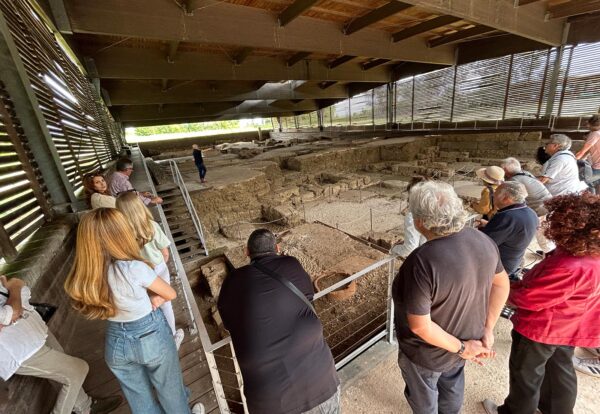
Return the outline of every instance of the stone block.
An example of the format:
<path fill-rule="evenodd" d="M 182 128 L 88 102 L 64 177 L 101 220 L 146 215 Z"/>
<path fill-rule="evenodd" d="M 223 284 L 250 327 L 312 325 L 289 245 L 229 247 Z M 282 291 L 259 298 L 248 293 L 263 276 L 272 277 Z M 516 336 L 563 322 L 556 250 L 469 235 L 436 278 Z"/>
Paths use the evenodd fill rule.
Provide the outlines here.
<path fill-rule="evenodd" d="M 207 282 L 211 294 L 215 300 L 219 297 L 220 290 L 224 280 L 227 275 L 227 266 L 225 261 L 223 257 L 218 257 L 206 264 L 201 267 L 202 274 Z"/>
<path fill-rule="evenodd" d="M 283 205 L 278 206 L 266 205 L 262 205 L 262 216 L 265 221 L 270 222 L 275 222 L 276 224 L 288 226 L 294 226 L 299 224 L 302 222 L 302 218 L 299 212 L 289 206 Z"/>

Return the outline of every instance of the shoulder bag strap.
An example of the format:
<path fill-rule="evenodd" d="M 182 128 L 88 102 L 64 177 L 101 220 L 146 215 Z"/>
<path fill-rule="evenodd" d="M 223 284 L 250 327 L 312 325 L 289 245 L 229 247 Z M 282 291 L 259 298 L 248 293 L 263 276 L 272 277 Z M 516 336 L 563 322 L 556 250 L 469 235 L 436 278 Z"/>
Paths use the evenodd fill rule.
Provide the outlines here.
<path fill-rule="evenodd" d="M 253 266 L 262 272 L 270 276 L 279 282 L 290 290 L 300 299 L 316 314 L 314 307 L 310 301 L 306 297 L 295 285 L 288 280 L 282 277 L 278 274 L 262 265 L 258 263 L 253 263 Z"/>

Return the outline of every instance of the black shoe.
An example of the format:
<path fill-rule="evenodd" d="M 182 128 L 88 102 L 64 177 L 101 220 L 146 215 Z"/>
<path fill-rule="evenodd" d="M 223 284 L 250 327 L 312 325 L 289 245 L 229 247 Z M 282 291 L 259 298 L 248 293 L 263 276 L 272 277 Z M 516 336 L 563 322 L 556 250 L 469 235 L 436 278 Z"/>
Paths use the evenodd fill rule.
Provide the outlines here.
<path fill-rule="evenodd" d="M 90 414 L 107 414 L 115 410 L 120 406 L 123 401 L 122 396 L 111 396 L 104 398 L 93 398 L 91 407 Z"/>

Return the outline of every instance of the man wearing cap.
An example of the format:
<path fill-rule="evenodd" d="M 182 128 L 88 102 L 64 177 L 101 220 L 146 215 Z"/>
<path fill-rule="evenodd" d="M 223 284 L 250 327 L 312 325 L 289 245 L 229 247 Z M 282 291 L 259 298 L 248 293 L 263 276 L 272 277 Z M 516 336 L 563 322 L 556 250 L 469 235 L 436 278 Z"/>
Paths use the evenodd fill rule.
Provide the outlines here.
<path fill-rule="evenodd" d="M 489 219 L 496 213 L 497 208 L 494 204 L 494 192 L 499 185 L 503 182 L 505 174 L 502 168 L 495 166 L 480 168 L 476 171 L 476 175 L 483 181 L 484 187 L 481 193 L 480 201 L 476 202 L 473 202 L 471 206 L 477 213 L 482 214 L 484 219 Z"/>

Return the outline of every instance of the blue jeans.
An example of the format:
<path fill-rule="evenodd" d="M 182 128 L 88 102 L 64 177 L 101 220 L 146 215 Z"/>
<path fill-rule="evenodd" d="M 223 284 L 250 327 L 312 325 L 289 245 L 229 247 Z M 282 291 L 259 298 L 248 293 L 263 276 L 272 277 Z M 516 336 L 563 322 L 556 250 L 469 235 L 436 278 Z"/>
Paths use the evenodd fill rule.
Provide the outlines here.
<path fill-rule="evenodd" d="M 202 164 L 196 164 L 197 170 L 198 168 L 199 175 L 201 179 L 202 180 L 203 180 L 206 174 L 206 170 L 207 171 L 205 166 L 202 162 Z"/>
<path fill-rule="evenodd" d="M 109 321 L 106 334 L 105 353 L 105 361 L 119 382 L 133 414 L 189 414 L 188 397 L 183 381 L 178 355 L 172 333 L 163 314 L 159 309 L 136 321 L 123 323 Z M 154 398 L 153 387 L 156 391 L 158 402 Z"/>

